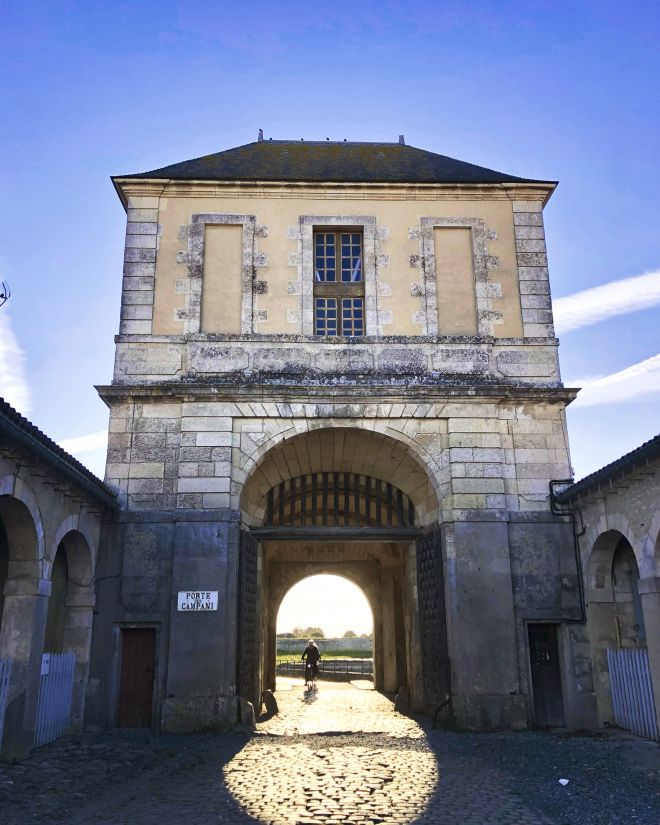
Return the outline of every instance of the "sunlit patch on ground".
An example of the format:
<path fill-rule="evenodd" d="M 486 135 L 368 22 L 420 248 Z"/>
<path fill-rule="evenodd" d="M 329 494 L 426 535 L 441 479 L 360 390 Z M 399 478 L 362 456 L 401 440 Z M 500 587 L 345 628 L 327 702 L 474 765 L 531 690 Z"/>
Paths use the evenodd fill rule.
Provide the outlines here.
<path fill-rule="evenodd" d="M 263 822 L 272 822 L 276 810 L 278 822 L 286 823 L 365 822 L 392 821 L 411 822 L 423 812 L 439 778 L 433 753 L 422 751 L 404 753 L 395 748 L 376 748 L 339 744 L 318 749 L 313 742 L 263 747 L 263 741 L 258 740 L 249 745 L 224 768 L 225 781 L 238 802 L 253 816 Z"/>
<path fill-rule="evenodd" d="M 391 702 L 379 694 L 344 684 L 320 683 L 318 691 L 305 691 L 303 685 L 293 682 L 276 693 L 281 713 L 259 726 L 261 735 L 255 738 L 224 767 L 225 782 L 239 804 L 260 822 L 273 822 L 273 812 L 277 811 L 277 823 L 368 822 L 410 822 L 423 813 L 439 779 L 435 756 L 426 745 L 424 731 L 414 720 L 394 713 Z"/>

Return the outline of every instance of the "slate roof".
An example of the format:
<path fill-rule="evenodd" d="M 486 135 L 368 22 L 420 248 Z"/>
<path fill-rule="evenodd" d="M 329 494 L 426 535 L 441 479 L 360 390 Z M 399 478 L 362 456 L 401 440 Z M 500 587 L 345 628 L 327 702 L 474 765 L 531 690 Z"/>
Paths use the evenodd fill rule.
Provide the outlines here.
<path fill-rule="evenodd" d="M 660 434 L 644 443 L 639 447 L 582 479 L 564 490 L 556 496 L 556 500 L 561 503 L 568 502 L 583 493 L 587 493 L 606 484 L 614 485 L 624 477 L 625 473 L 646 468 L 651 462 L 660 458 Z"/>
<path fill-rule="evenodd" d="M 122 178 L 221 181 L 239 181 L 359 182 L 374 183 L 457 183 L 480 184 L 515 183 L 542 183 L 555 185 L 556 181 L 543 181 L 521 178 L 399 143 L 263 140 L 146 172 L 112 177 L 114 181 Z"/>
<path fill-rule="evenodd" d="M 0 437 L 17 442 L 46 461 L 53 469 L 62 473 L 74 483 L 108 507 L 114 508 L 118 506 L 114 491 L 76 459 L 68 453 L 4 400 L 0 396 Z"/>

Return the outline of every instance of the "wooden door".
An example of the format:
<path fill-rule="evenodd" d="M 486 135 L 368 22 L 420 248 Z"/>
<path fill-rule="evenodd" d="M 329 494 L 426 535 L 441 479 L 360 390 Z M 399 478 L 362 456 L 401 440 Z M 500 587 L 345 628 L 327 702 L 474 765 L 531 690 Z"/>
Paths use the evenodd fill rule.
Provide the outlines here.
<path fill-rule="evenodd" d="M 155 628 L 124 628 L 122 632 L 122 650 L 118 721 L 119 727 L 150 727 L 152 723 L 153 690 L 155 666 L 156 632 Z"/>
<path fill-rule="evenodd" d="M 557 625 L 548 623 L 528 624 L 532 684 L 534 700 L 534 721 L 538 727 L 554 726 L 563 726 L 565 722 L 557 638 Z"/>

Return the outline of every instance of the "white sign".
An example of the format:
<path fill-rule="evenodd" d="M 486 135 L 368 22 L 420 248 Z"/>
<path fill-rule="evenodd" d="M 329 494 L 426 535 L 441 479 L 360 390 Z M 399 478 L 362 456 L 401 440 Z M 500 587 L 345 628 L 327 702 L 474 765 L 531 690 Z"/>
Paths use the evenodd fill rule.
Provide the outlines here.
<path fill-rule="evenodd" d="M 216 611 L 218 608 L 218 591 L 178 591 L 178 611 Z"/>

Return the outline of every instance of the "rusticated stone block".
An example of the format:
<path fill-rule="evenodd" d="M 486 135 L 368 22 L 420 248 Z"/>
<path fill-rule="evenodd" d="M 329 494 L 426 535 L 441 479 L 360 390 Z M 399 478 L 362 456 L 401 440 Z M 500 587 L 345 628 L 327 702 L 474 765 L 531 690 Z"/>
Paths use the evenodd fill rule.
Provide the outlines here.
<path fill-rule="evenodd" d="M 272 348 L 257 349 L 253 356 L 253 367 L 260 371 L 283 373 L 301 373 L 309 369 L 311 362 L 311 357 L 308 352 L 300 348 Z"/>
<path fill-rule="evenodd" d="M 408 373 L 412 374 L 424 372 L 428 369 L 428 362 L 425 353 L 413 348 L 393 348 L 385 350 L 378 355 L 378 364 L 379 368 L 386 372 Z"/>
<path fill-rule="evenodd" d="M 192 343 L 190 347 L 190 367 L 193 372 L 208 373 L 224 373 L 237 371 L 247 368 L 249 361 L 246 349 L 239 347 L 231 347 Z"/>
<path fill-rule="evenodd" d="M 360 373 L 367 372 L 374 368 L 374 358 L 372 353 L 366 349 L 359 349 L 335 347 L 329 347 L 316 351 L 315 364 L 318 369 L 324 372 L 353 373 Z"/>

